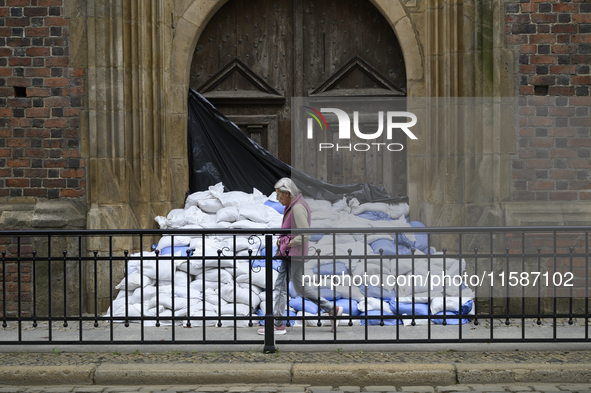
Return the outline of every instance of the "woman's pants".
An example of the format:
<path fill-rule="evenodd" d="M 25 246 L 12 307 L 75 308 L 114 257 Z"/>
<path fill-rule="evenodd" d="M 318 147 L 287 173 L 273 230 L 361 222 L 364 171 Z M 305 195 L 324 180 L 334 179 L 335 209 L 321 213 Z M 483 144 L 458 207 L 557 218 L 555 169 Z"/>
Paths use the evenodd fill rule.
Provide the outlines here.
<path fill-rule="evenodd" d="M 282 318 L 275 321 L 276 326 L 281 326 L 283 322 L 283 318 L 285 314 L 288 291 L 287 273 L 290 268 L 290 279 L 298 295 L 311 301 L 320 307 L 323 311 L 327 312 L 332 310 L 333 304 L 320 296 L 319 300 L 318 292 L 311 287 L 303 285 L 304 261 L 301 257 L 288 257 L 283 259 L 279 269 L 279 274 L 275 282 L 274 291 L 277 291 L 277 296 L 275 300 L 273 313 L 275 317 Z"/>

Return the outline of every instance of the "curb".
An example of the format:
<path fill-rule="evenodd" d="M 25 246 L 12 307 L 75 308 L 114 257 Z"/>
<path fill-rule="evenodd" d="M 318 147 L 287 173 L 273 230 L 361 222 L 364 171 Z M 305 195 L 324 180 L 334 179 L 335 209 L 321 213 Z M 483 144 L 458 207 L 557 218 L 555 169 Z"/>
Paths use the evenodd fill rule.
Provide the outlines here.
<path fill-rule="evenodd" d="M 194 385 L 237 384 L 301 384 L 317 386 L 374 386 L 378 385 L 419 386 L 447 386 L 459 384 L 540 383 L 588 383 L 591 379 L 591 364 L 517 364 L 513 363 L 499 364 L 373 364 L 348 363 L 340 364 L 297 363 L 255 364 L 251 363 L 181 364 L 122 364 L 106 363 L 98 366 L 94 364 L 77 366 L 0 366 L 0 385 L 115 385 Z"/>

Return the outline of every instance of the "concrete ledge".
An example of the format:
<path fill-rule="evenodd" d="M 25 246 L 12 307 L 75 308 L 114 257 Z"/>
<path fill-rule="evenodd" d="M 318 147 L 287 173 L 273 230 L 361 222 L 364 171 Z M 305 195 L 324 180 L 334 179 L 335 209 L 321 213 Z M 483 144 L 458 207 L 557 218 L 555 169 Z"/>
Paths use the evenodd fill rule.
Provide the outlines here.
<path fill-rule="evenodd" d="M 482 383 L 504 383 L 537 382 L 554 383 L 567 381 L 570 383 L 585 383 L 591 381 L 591 364 L 520 364 L 509 363 L 505 364 L 489 364 L 467 365 L 457 365 L 457 379 L 459 384 Z"/>
<path fill-rule="evenodd" d="M 237 364 L 225 363 L 223 364 L 104 364 L 97 367 L 94 377 L 94 383 L 98 385 L 160 385 L 170 383 L 176 385 L 197 384 L 201 385 L 216 384 L 233 384 L 237 383 L 246 384 L 268 383 L 273 384 L 289 384 L 291 380 L 291 364 Z"/>
<path fill-rule="evenodd" d="M 454 366 L 447 364 L 370 364 L 366 365 L 354 363 L 346 364 L 294 364 L 292 370 L 293 374 L 291 384 L 307 384 L 319 386 L 337 386 L 352 385 L 356 386 L 391 385 L 433 385 L 452 385 L 456 383 L 456 371 Z"/>
<path fill-rule="evenodd" d="M 81 384 L 87 385 L 94 383 L 94 373 L 97 365 L 82 365 L 78 366 L 72 365 L 66 366 L 4 366 L 0 367 L 0 385 L 46 385 Z"/>

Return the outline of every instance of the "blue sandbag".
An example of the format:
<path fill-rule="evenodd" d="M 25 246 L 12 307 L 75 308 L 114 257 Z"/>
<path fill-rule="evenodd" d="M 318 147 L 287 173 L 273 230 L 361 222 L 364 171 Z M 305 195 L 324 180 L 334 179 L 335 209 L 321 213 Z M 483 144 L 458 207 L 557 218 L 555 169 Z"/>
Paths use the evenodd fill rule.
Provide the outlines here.
<path fill-rule="evenodd" d="M 341 298 L 341 294 L 338 292 L 336 292 L 336 297 L 332 290 L 329 288 L 320 288 L 320 296 L 330 301 L 334 300 L 338 300 Z M 289 283 L 289 295 L 291 298 L 295 298 L 300 297 L 300 294 L 296 292 L 296 291 L 291 281 Z M 312 287 L 315 291 L 316 293 L 314 298 L 316 299 L 318 298 L 316 289 L 318 288 L 316 287 Z"/>
<path fill-rule="evenodd" d="M 413 315 L 413 303 L 406 303 L 398 302 L 398 312 L 397 309 L 397 303 L 394 297 L 389 303 L 391 310 L 394 314 L 400 315 L 405 314 L 409 315 Z M 429 304 L 419 303 L 414 302 L 414 315 L 429 315 L 430 310 L 429 309 Z"/>
<path fill-rule="evenodd" d="M 398 251 L 396 247 L 396 242 L 393 240 L 384 239 L 380 239 L 371 243 L 370 245 L 372 249 L 375 254 L 379 254 L 379 250 L 382 249 L 383 255 L 397 255 L 397 250 L 399 255 L 411 255 L 411 251 L 410 248 L 401 242 L 399 242 Z"/>
<path fill-rule="evenodd" d="M 473 302 L 474 301 L 470 300 L 463 305 L 462 305 L 461 309 L 462 311 L 462 315 L 467 315 L 472 310 Z M 460 321 L 460 318 L 448 319 L 446 318 L 445 322 L 449 325 L 459 325 Z M 456 310 L 446 310 L 444 315 L 459 316 L 460 312 Z M 444 319 L 433 319 L 432 322 L 436 324 L 442 324 Z M 461 323 L 464 324 L 471 322 L 472 318 L 468 318 L 464 319 L 461 319 Z M 441 311 L 433 315 L 439 315 L 443 316 L 445 312 Z"/>
<path fill-rule="evenodd" d="M 368 285 L 367 287 L 363 285 L 359 287 L 362 294 L 367 295 L 367 297 L 372 297 L 380 299 L 380 298 L 384 301 L 388 302 L 392 299 L 396 299 L 396 293 L 394 289 L 388 290 L 383 287 L 379 286 L 374 286 Z"/>
<path fill-rule="evenodd" d="M 187 253 L 187 250 L 191 250 L 189 255 L 193 255 L 193 250 L 188 247 L 190 246 L 175 246 L 174 249 L 175 254 L 181 251 L 181 256 L 187 257 L 186 251 Z M 165 247 L 160 251 L 160 255 L 162 256 L 167 255 L 171 255 L 172 253 L 172 247 Z"/>
<path fill-rule="evenodd" d="M 325 234 L 323 233 L 312 233 L 309 240 L 312 242 L 316 242 L 323 238 Z"/>
<path fill-rule="evenodd" d="M 289 307 L 294 309 L 299 312 L 304 310 L 304 300 L 303 298 L 298 296 L 298 297 L 290 299 L 289 302 Z M 305 299 L 305 312 L 315 314 L 319 313 L 318 312 L 318 306 L 314 303 L 308 299 Z"/>
<path fill-rule="evenodd" d="M 384 325 L 392 325 L 403 324 L 399 319 L 395 318 L 394 314 L 384 311 L 383 317 L 383 321 Z M 367 322 L 368 325 L 380 325 L 382 321 L 381 317 L 382 315 L 380 310 L 370 310 L 367 314 L 369 316 L 379 316 L 381 319 L 368 319 Z M 362 319 L 360 321 L 362 326 L 366 325 L 366 320 Z M 359 316 L 365 316 L 366 313 L 360 313 Z"/>
<path fill-rule="evenodd" d="M 336 304 L 337 306 L 343 308 L 343 312 L 346 314 L 350 315 L 355 316 L 359 315 L 360 313 L 358 309 L 358 303 L 356 300 L 347 298 L 342 298 L 338 300 L 337 299 Z M 351 308 L 349 305 L 349 299 L 351 302 Z"/>
<path fill-rule="evenodd" d="M 265 259 L 253 259 L 252 264 L 253 268 L 257 267 L 261 267 L 264 268 L 265 266 Z M 273 263 L 273 269 L 278 270 L 281 265 L 282 260 L 275 260 L 274 258 Z M 266 248 L 262 246 L 261 251 L 261 256 L 266 256 Z M 277 248 L 275 245 L 273 248 L 273 255 L 275 255 Z"/>
<path fill-rule="evenodd" d="M 320 267 L 320 275 L 326 276 L 329 275 L 336 275 L 340 276 L 343 274 L 347 275 L 349 272 L 347 266 L 342 262 L 336 262 L 333 267 L 333 263 L 321 264 Z M 313 268 L 313 272 L 318 275 L 318 265 L 316 264 Z"/>
<path fill-rule="evenodd" d="M 388 221 L 392 221 L 392 218 L 390 217 L 385 213 L 377 211 L 366 211 L 364 212 L 356 215 L 356 216 L 367 219 L 375 221 L 381 221 L 383 220 Z"/>
<path fill-rule="evenodd" d="M 284 214 L 285 205 L 284 207 L 281 203 L 268 200 L 263 204 L 272 208 L 281 214 Z"/>

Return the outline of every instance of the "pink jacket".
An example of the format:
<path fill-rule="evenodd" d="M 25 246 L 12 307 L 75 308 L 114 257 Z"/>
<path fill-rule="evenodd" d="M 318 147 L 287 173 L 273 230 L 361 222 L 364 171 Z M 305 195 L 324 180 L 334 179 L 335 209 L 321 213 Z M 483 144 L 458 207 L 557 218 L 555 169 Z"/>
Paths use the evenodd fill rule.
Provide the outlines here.
<path fill-rule="evenodd" d="M 296 204 L 300 204 L 306 208 L 308 215 L 307 214 L 308 228 L 311 223 L 311 212 L 309 207 L 305 200 L 303 199 L 302 194 L 298 194 L 292 201 L 290 205 L 285 208 L 282 226 L 283 229 L 297 228 L 293 214 L 293 208 Z M 289 256 L 296 256 L 307 255 L 309 246 L 308 241 L 305 241 L 303 245 L 292 247 L 289 251 Z M 280 255 L 286 255 L 287 245 L 295 235 L 289 235 L 281 235 L 280 240 L 279 251 Z"/>

